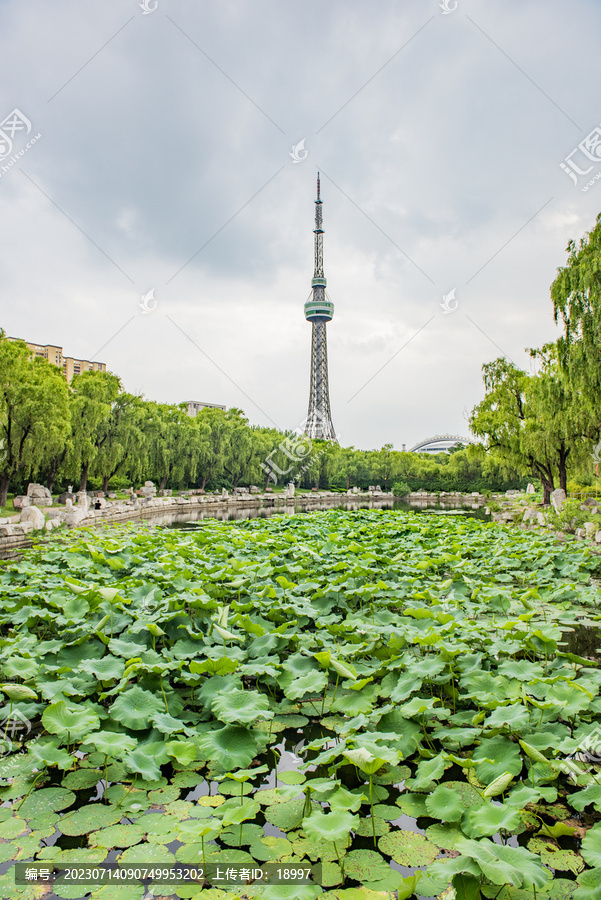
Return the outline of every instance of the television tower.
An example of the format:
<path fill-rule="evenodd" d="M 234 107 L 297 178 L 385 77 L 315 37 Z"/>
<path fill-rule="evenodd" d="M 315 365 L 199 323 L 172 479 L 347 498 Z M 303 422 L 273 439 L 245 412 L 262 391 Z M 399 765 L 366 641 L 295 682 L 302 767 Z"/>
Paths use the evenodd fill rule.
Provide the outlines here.
<path fill-rule="evenodd" d="M 315 202 L 315 261 L 314 276 L 312 280 L 312 291 L 304 306 L 305 318 L 312 323 L 312 335 L 310 393 L 308 411 L 304 433 L 311 439 L 322 439 L 338 443 L 332 421 L 329 396 L 326 324 L 333 319 L 334 305 L 326 295 L 326 281 L 323 268 L 323 248 L 322 203 L 320 196 L 320 180 L 318 172 L 317 181 L 317 198 Z"/>

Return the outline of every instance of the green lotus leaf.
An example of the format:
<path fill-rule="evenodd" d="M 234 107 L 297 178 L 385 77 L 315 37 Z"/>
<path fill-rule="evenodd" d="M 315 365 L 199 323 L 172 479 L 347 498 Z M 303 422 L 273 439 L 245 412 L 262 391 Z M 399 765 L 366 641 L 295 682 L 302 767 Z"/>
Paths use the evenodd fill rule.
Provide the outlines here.
<path fill-rule="evenodd" d="M 23 819 L 15 816 L 0 823 L 0 838 L 9 840 L 25 833 L 28 831 L 28 827 L 27 822 Z"/>
<path fill-rule="evenodd" d="M 397 800 L 396 803 L 404 814 L 408 815 L 415 818 L 428 815 L 426 804 L 427 795 L 424 793 L 415 793 L 407 792 L 400 795 Z"/>
<path fill-rule="evenodd" d="M 361 793 L 356 794 L 341 786 L 327 796 L 327 800 L 332 810 L 337 809 L 345 809 L 353 812 L 357 812 L 361 806 L 363 802 L 368 802 L 366 797 Z M 395 814 L 394 818 L 398 817 L 398 811 L 395 807 Z"/>
<path fill-rule="evenodd" d="M 573 896 L 573 900 L 598 900 L 599 894 L 599 886 L 601 883 L 601 866 L 588 870 L 580 874 L 578 880 L 578 889 Z"/>
<path fill-rule="evenodd" d="M 379 878 L 385 878 L 390 872 L 390 866 L 383 858 L 380 853 L 373 850 L 364 849 L 350 851 L 344 858 L 344 869 L 346 876 L 361 882 L 376 880 Z"/>
<path fill-rule="evenodd" d="M 168 755 L 177 761 L 181 765 L 185 766 L 196 760 L 196 745 L 188 741 L 168 741 L 165 745 Z"/>
<path fill-rule="evenodd" d="M 221 729 L 208 732 L 201 737 L 198 744 L 201 758 L 210 761 L 213 766 L 217 766 L 221 772 L 225 772 L 248 766 L 257 753 L 258 747 L 256 739 L 248 729 L 238 726 L 228 725 Z"/>
<path fill-rule="evenodd" d="M 507 737 L 499 736 L 484 739 L 474 752 L 473 758 L 476 763 L 476 773 L 479 780 L 487 785 L 507 772 L 516 776 L 520 774 L 523 764 L 521 755 L 518 746 Z"/>
<path fill-rule="evenodd" d="M 246 799 L 241 802 L 236 799 L 234 805 L 228 805 L 233 801 L 227 801 L 219 811 L 224 825 L 240 824 L 246 820 L 255 818 L 261 807 L 258 802 L 252 799 Z"/>
<path fill-rule="evenodd" d="M 149 727 L 153 714 L 165 711 L 164 702 L 154 694 L 139 687 L 135 686 L 120 694 L 110 708 L 110 717 L 127 728 L 133 730 L 142 730 Z"/>
<path fill-rule="evenodd" d="M 431 817 L 447 822 L 455 822 L 462 818 L 464 811 L 464 807 L 462 799 L 458 791 L 448 787 L 441 783 L 433 792 L 426 797 L 425 805 L 428 812 Z"/>
<path fill-rule="evenodd" d="M 309 816 L 303 819 L 302 828 L 309 839 L 317 840 L 321 839 L 333 842 L 347 841 L 352 831 L 359 821 L 359 817 L 341 809 L 327 813 L 314 809 Z"/>
<path fill-rule="evenodd" d="M 161 777 L 161 771 L 156 756 L 152 751 L 143 747 L 139 747 L 134 750 L 125 754 L 123 758 L 123 761 L 128 771 L 141 774 L 145 781 L 152 781 Z"/>
<path fill-rule="evenodd" d="M 119 680 L 123 675 L 125 667 L 123 660 L 109 654 L 100 659 L 85 660 L 80 663 L 80 670 L 93 675 L 100 681 Z"/>
<path fill-rule="evenodd" d="M 24 685 L 18 684 L 2 684 L 0 688 L 12 701 L 35 700 L 37 696 L 36 692 Z"/>
<path fill-rule="evenodd" d="M 476 830 L 479 835 L 486 836 L 491 836 L 502 830 L 512 832 L 518 828 L 520 823 L 520 816 L 518 810 L 509 806 L 497 805 L 487 803 L 478 809 L 470 811 L 469 820 L 472 828 Z"/>
<path fill-rule="evenodd" d="M 128 752 L 134 749 L 137 745 L 136 739 L 121 733 L 108 731 L 101 731 L 88 734 L 81 748 L 95 747 L 97 751 L 110 758 L 121 758 Z"/>
<path fill-rule="evenodd" d="M 211 704 L 211 708 L 215 716 L 220 720 L 229 724 L 249 724 L 259 719 L 266 719 L 273 718 L 274 714 L 270 709 L 269 699 L 266 695 L 256 691 L 247 691 L 234 689 L 216 697 Z"/>
<path fill-rule="evenodd" d="M 363 747 L 350 750 L 345 750 L 343 754 L 345 758 L 349 760 L 354 765 L 366 774 L 372 775 L 380 769 L 387 760 L 373 754 Z"/>
<path fill-rule="evenodd" d="M 305 802 L 304 796 L 279 804 L 275 804 L 268 807 L 264 813 L 266 820 L 280 829 L 285 832 L 289 831 L 299 826 L 303 817 Z"/>
<path fill-rule="evenodd" d="M 61 786 L 70 790 L 86 790 L 95 787 L 104 776 L 104 773 L 97 769 L 86 769 L 82 768 L 72 772 L 70 772 L 62 779 Z"/>
<path fill-rule="evenodd" d="M 69 790 L 64 787 L 48 787 L 37 789 L 26 798 L 19 807 L 19 815 L 29 820 L 44 813 L 57 812 L 70 806 L 76 801 L 76 796 L 73 791 Z"/>
<path fill-rule="evenodd" d="M 601 823 L 597 823 L 587 831 L 582 841 L 581 848 L 582 855 L 587 863 L 591 866 L 596 867 L 601 867 Z"/>
<path fill-rule="evenodd" d="M 553 787 L 537 785 L 535 789 L 524 783 L 520 783 L 514 787 L 510 793 L 505 798 L 504 802 L 522 810 L 527 804 L 536 802 L 542 798 L 548 802 L 553 803 L 557 798 L 557 789 Z"/>
<path fill-rule="evenodd" d="M 570 871 L 577 875 L 584 869 L 585 863 L 582 857 L 571 850 L 561 848 L 553 841 L 542 839 L 538 837 L 533 837 L 528 843 L 528 850 L 533 853 L 540 856 L 542 863 L 557 871 Z"/>
<path fill-rule="evenodd" d="M 29 747 L 32 768 L 42 766 L 57 767 L 64 770 L 69 769 L 73 764 L 75 757 L 66 750 L 58 747 L 51 741 L 38 740 Z M 4 797 L 8 796 L 5 792 Z"/>
<path fill-rule="evenodd" d="M 418 833 L 399 829 L 390 832 L 379 839 L 378 844 L 380 851 L 392 857 L 394 861 L 402 866 L 419 867 L 430 864 L 439 854 L 439 848 Z"/>
<path fill-rule="evenodd" d="M 573 808 L 581 812 L 585 809 L 585 807 L 592 803 L 597 812 L 601 812 L 601 785 L 597 784 L 588 784 L 585 789 L 575 792 L 568 796 L 567 800 Z"/>
<path fill-rule="evenodd" d="M 141 842 L 145 833 L 143 828 L 137 825 L 120 825 L 116 824 L 91 833 L 88 837 L 90 846 L 96 846 L 109 849 L 130 847 Z"/>
<path fill-rule="evenodd" d="M 306 780 L 306 776 L 301 772 L 291 770 L 291 771 L 278 772 L 278 781 L 279 781 L 287 785 L 298 785 L 303 784 Z"/>
<path fill-rule="evenodd" d="M 253 858 L 261 862 L 276 861 L 288 856 L 292 853 L 292 845 L 289 839 L 272 836 L 262 836 L 250 845 L 249 851 Z"/>
<path fill-rule="evenodd" d="M 87 805 L 64 815 L 57 821 L 57 828 L 64 834 L 73 836 L 88 834 L 92 832 L 118 823 L 123 815 L 123 811 L 111 805 L 97 803 Z"/>
<path fill-rule="evenodd" d="M 241 828 L 235 825 L 233 828 L 222 831 L 219 836 L 221 842 L 233 847 L 244 846 L 248 846 L 264 837 L 263 829 L 260 825 L 244 823 Z"/>
<path fill-rule="evenodd" d="M 373 815 L 389 821 L 393 821 L 399 818 L 399 811 L 398 807 L 381 803 L 376 803 L 373 807 Z"/>
<path fill-rule="evenodd" d="M 240 665 L 239 661 L 228 657 L 220 657 L 217 659 L 206 659 L 202 662 L 198 662 L 194 660 L 190 662 L 190 671 L 195 674 L 203 674 L 207 673 L 211 675 L 217 675 L 222 676 L 233 673 Z"/>
<path fill-rule="evenodd" d="M 424 759 L 419 763 L 415 777 L 411 783 L 411 786 L 419 790 L 430 788 L 433 783 L 439 780 L 450 765 L 444 753 L 440 753 L 431 759 Z"/>
<path fill-rule="evenodd" d="M 72 740 L 76 739 L 81 740 L 100 725 L 100 720 L 97 714 L 85 707 L 74 709 L 68 708 L 65 701 L 59 701 L 48 706 L 42 715 L 42 721 L 47 731 L 64 738 L 68 737 Z"/>
<path fill-rule="evenodd" d="M 375 830 L 376 836 L 381 836 L 388 833 L 391 827 L 388 821 L 376 815 L 373 819 L 370 817 L 362 817 L 359 822 L 355 830 L 356 835 L 360 837 L 366 837 L 371 838 Z M 397 809 L 397 818 L 399 818 Z"/>
<path fill-rule="evenodd" d="M 373 778 L 373 782 L 382 785 L 386 785 L 399 784 L 407 779 L 411 776 L 411 769 L 407 766 L 386 764 L 381 771 L 376 774 Z"/>
<path fill-rule="evenodd" d="M 452 886 L 457 897 L 461 897 L 464 900 L 481 900 L 481 884 L 480 880 L 469 874 L 460 873 L 453 876 Z"/>
<path fill-rule="evenodd" d="M 426 838 L 438 847 L 446 850 L 454 849 L 457 840 L 464 836 L 459 826 L 455 824 L 436 824 L 429 826 L 426 830 Z"/>
<path fill-rule="evenodd" d="M 291 699 L 301 699 L 310 693 L 312 694 L 321 692 L 325 687 L 328 681 L 327 675 L 320 671 L 316 670 L 308 673 L 291 681 L 289 685 L 284 688 L 284 692 L 285 696 Z"/>
<path fill-rule="evenodd" d="M 529 714 L 527 708 L 518 704 L 512 703 L 510 705 L 497 707 L 486 720 L 485 724 L 487 728 L 494 729 L 499 729 L 507 725 L 512 732 L 522 733 L 527 727 L 529 723 Z"/>

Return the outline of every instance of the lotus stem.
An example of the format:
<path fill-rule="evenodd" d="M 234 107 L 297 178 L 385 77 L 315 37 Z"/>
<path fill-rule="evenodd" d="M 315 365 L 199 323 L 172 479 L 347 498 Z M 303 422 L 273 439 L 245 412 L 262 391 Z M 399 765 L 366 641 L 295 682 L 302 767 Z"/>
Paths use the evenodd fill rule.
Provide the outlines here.
<path fill-rule="evenodd" d="M 374 846 L 375 847 L 377 846 L 376 842 L 375 823 L 374 815 L 373 798 L 373 777 L 371 773 L 369 776 L 369 792 L 371 812 L 372 826 L 372 831 Z"/>
<path fill-rule="evenodd" d="M 27 794 L 26 795 L 16 808 L 17 812 L 20 809 L 22 805 L 29 796 L 38 780 L 41 776 L 45 774 L 44 770 L 37 775 L 32 784 Z"/>

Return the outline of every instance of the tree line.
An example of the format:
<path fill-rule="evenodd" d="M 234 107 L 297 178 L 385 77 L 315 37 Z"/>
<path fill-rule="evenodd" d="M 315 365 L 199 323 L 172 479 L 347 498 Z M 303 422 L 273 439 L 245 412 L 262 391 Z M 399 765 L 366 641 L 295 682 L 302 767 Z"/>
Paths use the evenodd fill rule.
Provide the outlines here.
<path fill-rule="evenodd" d="M 567 264 L 559 269 L 550 289 L 555 322 L 561 324 L 564 332 L 558 339 L 539 348 L 529 348 L 533 370 L 528 374 L 503 356 L 483 366 L 485 397 L 472 412 L 470 426 L 473 433 L 485 439 L 487 447 L 519 472 L 528 474 L 540 481 L 544 490 L 543 503 L 549 503 L 551 493 L 558 486 L 567 491 L 568 477 L 578 477 L 583 484 L 591 484 L 593 471 L 597 474 L 601 448 L 601 295 L 601 213 L 593 229 L 581 239 L 578 246 L 572 240 L 567 246 Z"/>
<path fill-rule="evenodd" d="M 9 341 L 0 330 L 0 506 L 6 505 L 8 491 L 24 491 L 29 480 L 38 480 L 54 492 L 72 484 L 76 490 L 122 488 L 151 479 L 160 488 L 234 489 L 239 486 L 278 487 L 293 481 L 299 486 L 342 490 L 380 484 L 383 489 L 446 491 L 502 490 L 525 485 L 523 477 L 500 456 L 486 451 L 482 445 L 471 445 L 449 455 L 428 456 L 395 451 L 390 443 L 378 450 L 365 451 L 307 439 L 304 435 L 251 425 L 241 409 L 202 409 L 195 418 L 188 416 L 186 406 L 153 402 L 123 390 L 119 377 L 108 372 L 85 372 L 74 376 L 69 385 L 58 367 L 32 354 L 24 342 Z"/>

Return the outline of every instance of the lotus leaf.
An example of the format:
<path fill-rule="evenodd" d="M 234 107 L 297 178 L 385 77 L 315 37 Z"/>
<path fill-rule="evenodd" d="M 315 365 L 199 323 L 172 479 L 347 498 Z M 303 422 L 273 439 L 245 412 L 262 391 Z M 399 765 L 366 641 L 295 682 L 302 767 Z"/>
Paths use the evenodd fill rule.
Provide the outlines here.
<path fill-rule="evenodd" d="M 578 889 L 574 894 L 574 900 L 598 900 L 599 890 L 599 885 L 601 882 L 601 867 L 597 867 L 586 871 L 580 874 L 578 878 Z"/>
<path fill-rule="evenodd" d="M 588 830 L 582 841 L 581 849 L 582 855 L 587 863 L 591 866 L 597 867 L 601 867 L 601 824 L 598 823 Z"/>
<path fill-rule="evenodd" d="M 11 839 L 23 834 L 28 831 L 28 826 L 25 820 L 15 816 L 0 823 L 0 838 L 7 840 Z"/>
<path fill-rule="evenodd" d="M 136 825 L 113 825 L 101 830 L 93 832 L 89 835 L 88 840 L 91 846 L 97 846 L 112 849 L 117 847 L 122 848 L 130 847 L 140 842 L 144 836 L 144 829 Z"/>
<path fill-rule="evenodd" d="M 445 822 L 456 822 L 461 818 L 464 812 L 464 805 L 461 796 L 457 790 L 444 784 L 440 784 L 433 792 L 426 797 L 425 806 L 430 816 Z"/>
<path fill-rule="evenodd" d="M 439 848 L 418 833 L 399 829 L 388 833 L 379 839 L 378 846 L 381 852 L 391 856 L 394 861 L 403 866 L 416 867 L 427 865 L 433 861 L 439 854 Z"/>
<path fill-rule="evenodd" d="M 267 807 L 264 813 L 266 820 L 280 829 L 285 832 L 295 829 L 303 821 L 303 812 L 305 804 L 305 798 L 301 796 L 295 799 L 289 800 L 283 803 L 271 805 Z M 312 809 L 316 808 L 318 804 L 312 804 Z"/>
<path fill-rule="evenodd" d="M 148 728 L 153 715 L 164 710 L 164 703 L 154 694 L 135 685 L 119 695 L 110 708 L 110 717 L 131 730 L 140 730 Z"/>
<path fill-rule="evenodd" d="M 456 843 L 463 835 L 463 833 L 458 825 L 454 824 L 435 824 L 430 826 L 426 830 L 426 838 L 438 847 L 449 850 L 454 848 Z"/>
<path fill-rule="evenodd" d="M 560 848 L 555 842 L 535 837 L 528 842 L 528 850 L 540 856 L 542 862 L 556 871 L 570 871 L 577 875 L 584 869 L 585 865 L 583 858 L 574 852 L 570 850 Z"/>
<path fill-rule="evenodd" d="M 426 794 L 418 793 L 402 793 L 396 802 L 404 814 L 414 817 L 427 816 L 428 812 L 426 806 Z"/>
<path fill-rule="evenodd" d="M 288 856 L 292 853 L 292 844 L 288 839 L 271 836 L 266 836 L 254 841 L 249 847 L 249 851 L 253 858 L 261 862 L 280 860 Z"/>
<path fill-rule="evenodd" d="M 95 803 L 81 807 L 75 811 L 64 815 L 57 821 L 57 827 L 64 835 L 83 835 L 118 823 L 123 815 L 123 811 L 111 805 L 106 805 Z"/>
<path fill-rule="evenodd" d="M 59 701 L 47 707 L 42 716 L 42 721 L 48 733 L 59 735 L 60 737 L 80 740 L 99 726 L 100 721 L 98 715 L 89 709 L 83 708 L 69 709 L 64 701 Z"/>
<path fill-rule="evenodd" d="M 51 811 L 56 812 L 65 809 L 73 804 L 76 800 L 76 796 L 72 791 L 67 789 L 64 787 L 55 787 L 41 788 L 35 791 L 26 798 L 19 807 L 19 815 L 26 819 L 30 819 L 41 814 L 46 814 Z"/>
<path fill-rule="evenodd" d="M 269 700 L 267 696 L 256 691 L 247 691 L 234 689 L 216 697 L 211 706 L 213 712 L 218 719 L 229 724 L 249 724 L 261 718 L 273 718 L 274 714 L 269 708 Z"/>
<path fill-rule="evenodd" d="M 238 802 L 234 805 L 228 806 L 231 801 L 227 801 L 219 811 L 224 825 L 240 824 L 246 820 L 254 818 L 260 809 L 260 805 L 254 800 L 250 799 L 246 799 L 241 802 Z"/>
<path fill-rule="evenodd" d="M 208 760 L 223 772 L 238 768 L 245 768 L 255 757 L 258 745 L 252 733 L 248 729 L 238 726 L 228 725 L 221 729 L 209 732 L 200 738 L 199 747 L 201 757 Z"/>
<path fill-rule="evenodd" d="M 469 820 L 473 830 L 482 836 L 490 836 L 495 834 L 500 831 L 505 831 L 512 832 L 519 828 L 520 822 L 520 816 L 518 810 L 509 806 L 499 805 L 494 805 L 491 803 L 487 803 L 477 809 L 471 811 L 469 815 Z"/>
<path fill-rule="evenodd" d="M 495 737 L 485 738 L 476 749 L 473 756 L 476 763 L 476 772 L 478 779 L 487 785 L 508 772 L 516 776 L 520 774 L 523 764 L 519 749 L 509 738 L 500 735 Z"/>

